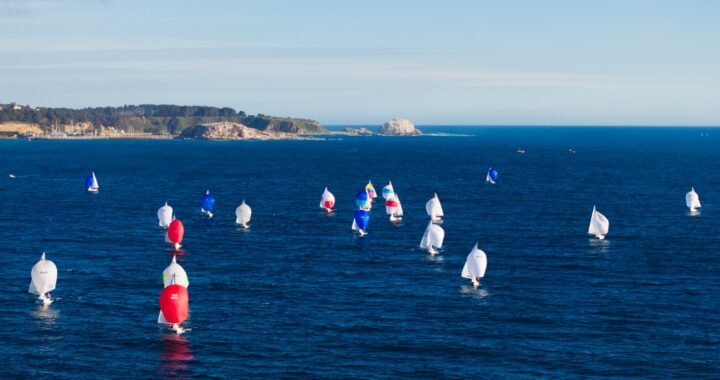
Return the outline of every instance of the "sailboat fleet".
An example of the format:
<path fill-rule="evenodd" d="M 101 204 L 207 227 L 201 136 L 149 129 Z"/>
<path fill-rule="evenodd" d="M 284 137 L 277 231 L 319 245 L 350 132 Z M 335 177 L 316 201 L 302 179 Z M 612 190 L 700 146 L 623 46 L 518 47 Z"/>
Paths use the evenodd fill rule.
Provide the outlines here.
<path fill-rule="evenodd" d="M 171 263 L 161 272 L 164 286 L 159 299 L 159 308 L 158 323 L 167 326 L 178 335 L 190 330 L 182 326 L 189 314 L 188 276 L 184 269 L 176 260 L 184 235 L 184 227 L 181 221 L 175 217 L 172 207 L 166 202 L 157 210 L 158 226 L 167 229 L 164 239 L 172 245 L 175 251 Z M 58 274 L 57 266 L 43 254 L 31 269 L 31 280 L 28 292 L 38 296 L 37 301 L 46 307 L 54 302 L 50 293 L 56 289 Z M 432 255 L 436 255 L 443 246 L 445 232 L 439 224 L 443 222 L 444 212 L 437 193 L 424 206 L 430 219 L 424 232 L 419 247 Z M 373 199 L 378 198 L 373 185 L 369 180 L 364 189 L 356 194 L 355 198 L 357 209 L 354 213 L 352 227 L 361 237 L 367 235 Z M 467 256 L 460 275 L 469 280 L 474 287 L 478 287 L 486 274 L 487 264 L 487 256 L 476 243 Z M 403 216 L 403 209 L 398 195 L 391 182 L 382 188 L 381 194 L 385 202 L 385 210 L 391 222 L 398 222 Z M 588 234 L 599 240 L 603 240 L 609 232 L 609 219 L 593 206 L 588 230 Z M 252 215 L 251 207 L 244 200 L 236 209 L 236 223 L 247 229 Z M 326 186 L 322 193 L 319 206 L 329 213 L 334 211 L 336 199 Z M 686 207 L 695 214 L 701 206 L 698 193 L 693 188 L 685 195 Z M 201 212 L 211 218 L 215 207 L 215 200 L 208 190 L 201 200 Z M 99 187 L 94 171 L 85 180 L 87 192 L 98 193 Z M 497 179 L 497 170 L 489 168 L 485 181 L 495 185 Z"/>

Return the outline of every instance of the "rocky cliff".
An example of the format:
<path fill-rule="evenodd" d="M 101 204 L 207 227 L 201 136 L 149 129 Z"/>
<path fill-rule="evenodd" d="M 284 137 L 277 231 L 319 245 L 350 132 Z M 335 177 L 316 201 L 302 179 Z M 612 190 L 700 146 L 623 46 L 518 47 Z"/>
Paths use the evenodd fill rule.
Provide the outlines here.
<path fill-rule="evenodd" d="M 219 122 L 217 123 L 208 123 L 195 126 L 184 129 L 179 137 L 183 138 L 211 140 L 275 140 L 298 139 L 297 133 L 290 133 L 270 131 L 264 131 L 249 127 L 239 123 L 229 122 Z"/>
<path fill-rule="evenodd" d="M 409 136 L 420 135 L 423 133 L 421 131 L 415 128 L 414 124 L 410 121 L 406 119 L 392 119 L 381 126 L 378 133 L 382 135 L 403 136 Z"/>

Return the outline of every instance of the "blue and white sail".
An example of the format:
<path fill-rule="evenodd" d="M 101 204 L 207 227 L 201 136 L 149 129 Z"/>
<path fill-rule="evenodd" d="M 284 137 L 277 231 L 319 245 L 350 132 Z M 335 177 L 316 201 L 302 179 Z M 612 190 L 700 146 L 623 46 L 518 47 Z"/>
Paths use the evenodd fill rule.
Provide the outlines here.
<path fill-rule="evenodd" d="M 209 217 L 213 216 L 212 212 L 213 212 L 215 205 L 215 200 L 214 196 L 209 193 L 209 190 L 207 190 L 206 194 L 202 197 L 201 202 L 201 213 L 205 214 Z"/>
<path fill-rule="evenodd" d="M 371 199 L 366 189 L 362 191 L 358 192 L 355 197 L 357 207 L 362 210 L 368 211 L 372 208 L 372 204 Z"/>
<path fill-rule="evenodd" d="M 370 214 L 365 210 L 357 210 L 354 215 L 352 229 L 359 232 L 360 236 L 366 236 L 370 220 Z"/>
<path fill-rule="evenodd" d="M 87 176 L 85 180 L 85 186 L 88 192 L 92 192 L 95 193 L 99 191 L 99 185 L 96 177 L 94 172 L 92 172 L 92 174 Z"/>
<path fill-rule="evenodd" d="M 386 201 L 393 196 L 394 196 L 395 192 L 391 180 L 387 185 L 382 188 L 381 192 L 382 196 Z"/>
<path fill-rule="evenodd" d="M 486 178 L 486 182 L 488 182 L 492 184 L 495 184 L 498 176 L 498 172 L 494 168 L 490 167 L 487 173 Z"/>

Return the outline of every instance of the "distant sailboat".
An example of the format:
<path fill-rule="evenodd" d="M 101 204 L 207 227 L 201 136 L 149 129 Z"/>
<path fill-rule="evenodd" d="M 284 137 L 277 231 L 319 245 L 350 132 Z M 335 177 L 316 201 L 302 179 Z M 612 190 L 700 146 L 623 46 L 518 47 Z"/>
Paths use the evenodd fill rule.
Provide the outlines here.
<path fill-rule="evenodd" d="M 691 191 L 687 193 L 685 198 L 686 200 L 686 205 L 689 209 L 692 214 L 698 210 L 696 209 L 701 207 L 701 206 L 698 194 L 695 192 L 694 187 L 691 187 Z"/>
<path fill-rule="evenodd" d="M 158 220 L 160 226 L 164 228 L 169 228 L 168 227 L 172 221 L 173 211 L 172 207 L 165 202 L 164 206 L 160 207 L 157 212 Z"/>
<path fill-rule="evenodd" d="M 466 262 L 463 268 L 461 275 L 464 278 L 470 279 L 474 287 L 479 286 L 480 279 L 484 277 L 487 266 L 487 258 L 485 252 L 479 249 L 478 249 L 477 242 L 466 258 Z"/>
<path fill-rule="evenodd" d="M 369 195 L 366 189 L 362 191 L 357 193 L 355 198 L 357 207 L 362 210 L 369 211 L 372 207 L 372 203 L 369 196 Z"/>
<path fill-rule="evenodd" d="M 390 180 L 388 184 L 389 185 L 384 186 L 381 191 L 382 197 L 386 200 L 387 200 L 392 197 L 395 193 L 394 194 L 394 189 L 392 184 Z"/>
<path fill-rule="evenodd" d="M 325 188 L 321 196 L 320 204 L 319 208 L 324 208 L 328 213 L 332 212 L 335 204 L 335 197 L 325 186 Z"/>
<path fill-rule="evenodd" d="M 181 243 L 184 236 L 184 227 L 182 223 L 179 219 L 173 219 L 173 221 L 169 224 L 167 232 L 167 240 L 172 243 L 175 250 L 179 250 L 181 247 Z"/>
<path fill-rule="evenodd" d="M 214 196 L 209 193 L 209 190 L 207 190 L 206 194 L 202 197 L 201 202 L 201 213 L 205 214 L 210 218 L 214 217 L 212 212 L 214 209 L 215 204 L 215 200 Z"/>
<path fill-rule="evenodd" d="M 429 200 L 426 204 L 426 212 L 430 217 L 432 222 L 441 222 L 444 215 L 442 207 L 439 199 L 436 192 L 434 197 Z"/>
<path fill-rule="evenodd" d="M 173 277 L 170 285 L 166 286 L 161 293 L 159 301 L 160 307 L 160 312 L 158 318 L 158 323 L 169 325 L 171 329 L 179 335 L 186 331 L 180 324 L 186 320 L 189 313 L 189 298 L 187 288 L 176 283 L 177 279 Z"/>
<path fill-rule="evenodd" d="M 175 254 L 173 256 L 171 263 L 164 269 L 163 274 L 163 281 L 164 287 L 168 287 L 172 284 L 174 279 L 176 284 L 180 285 L 186 288 L 189 286 L 189 280 L 187 274 L 182 266 L 177 263 Z"/>
<path fill-rule="evenodd" d="M 13 174 L 11 173 L 10 173 L 9 175 L 10 176 L 8 177 L 13 179 L 17 177 Z"/>
<path fill-rule="evenodd" d="M 236 224 L 240 224 L 246 230 L 248 227 L 247 223 L 249 223 L 252 215 L 252 211 L 250 207 L 245 203 L 245 199 L 236 209 Z"/>
<path fill-rule="evenodd" d="M 390 222 L 396 222 L 401 220 L 403 215 L 403 210 L 397 193 L 387 199 L 385 204 L 386 210 L 387 215 L 389 215 Z"/>
<path fill-rule="evenodd" d="M 607 218 L 602 214 L 596 210 L 594 205 L 589 226 L 588 234 L 593 235 L 599 240 L 603 240 L 607 234 L 609 230 L 609 222 Z"/>
<path fill-rule="evenodd" d="M 354 215 L 352 229 L 358 231 L 361 237 L 367 235 L 367 230 L 369 225 L 370 219 L 370 214 L 365 210 L 357 210 Z"/>
<path fill-rule="evenodd" d="M 96 177 L 94 172 L 92 172 L 92 174 L 86 177 L 85 182 L 85 186 L 88 192 L 97 193 L 99 190 L 99 185 Z"/>
<path fill-rule="evenodd" d="M 427 227 L 423 235 L 422 239 L 420 243 L 420 248 L 425 249 L 432 255 L 434 255 L 438 253 L 437 249 L 442 248 L 443 243 L 445 234 L 444 230 L 438 225 L 430 222 Z"/>
<path fill-rule="evenodd" d="M 39 261 L 32 267 L 31 274 L 31 281 L 28 292 L 32 294 L 38 295 L 38 299 L 45 305 L 50 305 L 53 301 L 49 292 L 53 291 L 56 287 L 57 278 L 58 274 L 56 265 L 51 261 L 46 259 L 45 253 L 43 253 Z"/>
<path fill-rule="evenodd" d="M 369 181 L 365 188 L 368 193 L 368 195 L 371 200 L 376 198 L 377 196 L 375 189 L 370 180 Z"/>
<path fill-rule="evenodd" d="M 486 182 L 488 182 L 492 184 L 495 184 L 497 179 L 498 173 L 496 170 L 491 167 L 488 171 L 486 177 Z"/>

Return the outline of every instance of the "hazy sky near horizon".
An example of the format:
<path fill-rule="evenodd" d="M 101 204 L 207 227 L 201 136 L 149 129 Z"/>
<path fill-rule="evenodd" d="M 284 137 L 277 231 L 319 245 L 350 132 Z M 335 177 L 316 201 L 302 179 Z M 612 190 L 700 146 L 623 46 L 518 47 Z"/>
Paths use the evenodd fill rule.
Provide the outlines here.
<path fill-rule="evenodd" d="M 720 125 L 720 1 L 609 0 L 603 1 L 552 0 L 444 1 L 277 1 L 0 0 L 0 102 L 47 106 L 82 107 L 147 103 L 228 106 L 245 112 L 314 118 L 326 124 L 379 124 L 392 117 L 406 117 L 420 124 L 545 125 Z"/>

